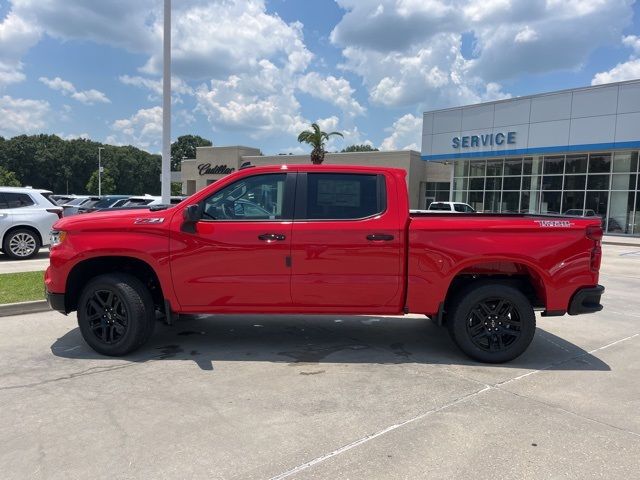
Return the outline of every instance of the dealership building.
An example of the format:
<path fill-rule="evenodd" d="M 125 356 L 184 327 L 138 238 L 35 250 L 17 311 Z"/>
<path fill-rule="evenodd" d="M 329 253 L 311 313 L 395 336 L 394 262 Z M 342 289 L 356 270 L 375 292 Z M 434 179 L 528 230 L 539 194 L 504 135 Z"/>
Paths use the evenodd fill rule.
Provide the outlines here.
<path fill-rule="evenodd" d="M 608 233 L 640 236 L 640 196 L 638 192 L 638 152 L 640 148 L 640 80 L 542 94 L 433 111 L 423 113 L 422 152 L 411 151 L 332 153 L 326 155 L 325 164 L 352 164 L 396 167 L 406 169 L 411 208 L 425 208 L 433 201 L 458 201 L 468 203 L 479 211 L 511 213 L 580 214 L 601 216 Z M 191 194 L 249 162 L 253 165 L 310 163 L 309 155 L 285 155 L 263 156 L 258 148 L 234 146 L 230 147 L 199 147 L 195 158 L 182 161 L 183 194 Z"/>
<path fill-rule="evenodd" d="M 424 113 L 421 158 L 428 162 L 449 162 L 453 169 L 452 200 L 468 203 L 478 210 L 493 212 L 522 212 L 560 214 L 593 214 L 603 217 L 606 230 L 614 234 L 640 235 L 640 196 L 638 192 L 638 151 L 640 147 L 640 80 L 568 90 L 428 112 Z"/>

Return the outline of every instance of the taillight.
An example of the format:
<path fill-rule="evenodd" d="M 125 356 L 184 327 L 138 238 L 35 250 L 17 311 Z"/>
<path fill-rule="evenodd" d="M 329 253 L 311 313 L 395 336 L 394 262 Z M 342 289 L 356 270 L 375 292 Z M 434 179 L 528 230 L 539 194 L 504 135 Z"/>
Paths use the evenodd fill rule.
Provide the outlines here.
<path fill-rule="evenodd" d="M 50 213 L 54 213 L 57 214 L 58 218 L 60 219 L 63 217 L 62 210 L 61 208 L 47 208 L 46 211 Z"/>
<path fill-rule="evenodd" d="M 586 229 L 586 234 L 587 238 L 588 238 L 595 241 L 601 241 L 603 237 L 603 230 L 601 226 L 597 225 L 591 225 L 593 226 L 588 226 Z"/>
<path fill-rule="evenodd" d="M 594 242 L 594 246 L 591 251 L 590 266 L 591 271 L 598 272 L 600 268 L 601 264 L 602 254 L 601 245 L 601 241 L 603 237 L 603 228 L 599 225 L 595 225 L 586 227 L 586 236 Z"/>

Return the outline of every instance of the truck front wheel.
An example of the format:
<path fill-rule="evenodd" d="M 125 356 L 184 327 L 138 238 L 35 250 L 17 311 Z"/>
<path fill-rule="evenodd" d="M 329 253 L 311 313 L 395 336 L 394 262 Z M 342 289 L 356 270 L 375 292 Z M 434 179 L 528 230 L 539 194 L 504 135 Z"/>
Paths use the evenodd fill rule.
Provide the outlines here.
<path fill-rule="evenodd" d="M 496 283 L 476 283 L 468 286 L 451 301 L 447 322 L 449 332 L 453 340 L 464 353 L 476 360 L 489 363 L 501 363 L 515 359 L 525 351 L 533 339 L 536 327 L 535 313 L 528 299 L 522 292 L 508 285 Z"/>
<path fill-rule="evenodd" d="M 151 336 L 155 323 L 155 315 L 153 302 L 150 292 L 136 277 L 126 274 L 115 273 L 97 276 L 88 283 L 81 294 L 78 305 L 78 324 L 83 337 L 88 344 L 98 353 L 110 356 L 122 356 L 139 348 Z"/>

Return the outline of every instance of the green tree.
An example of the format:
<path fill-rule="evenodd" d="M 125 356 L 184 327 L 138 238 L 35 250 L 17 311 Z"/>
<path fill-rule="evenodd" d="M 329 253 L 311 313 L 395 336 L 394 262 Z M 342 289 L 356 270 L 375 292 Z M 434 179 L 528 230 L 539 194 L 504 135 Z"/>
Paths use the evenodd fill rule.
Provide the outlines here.
<path fill-rule="evenodd" d="M 297 140 L 301 143 L 307 143 L 313 147 L 311 154 L 311 160 L 313 164 L 320 164 L 324 161 L 325 153 L 325 143 L 332 135 L 343 137 L 343 134 L 339 132 L 333 132 L 327 133 L 321 130 L 317 123 L 311 123 L 311 130 L 306 130 L 300 133 Z"/>
<path fill-rule="evenodd" d="M 17 178 L 15 173 L 7 169 L 0 165 L 0 186 L 18 187 L 22 186 L 20 182 Z"/>
<path fill-rule="evenodd" d="M 185 158 L 195 158 L 196 154 L 196 147 L 212 146 L 212 142 L 209 140 L 197 135 L 184 135 L 177 138 L 177 140 L 171 144 L 171 171 L 181 171 L 181 161 Z"/>
<path fill-rule="evenodd" d="M 101 176 L 101 194 L 104 195 L 114 194 L 116 191 L 116 184 L 108 169 L 104 169 L 104 170 Z M 92 173 L 86 186 L 86 190 L 91 194 L 96 195 L 98 194 L 99 187 L 98 176 L 98 172 L 97 170 Z"/>
<path fill-rule="evenodd" d="M 358 144 L 356 145 L 351 145 L 341 150 L 342 153 L 351 152 L 368 152 L 379 151 L 378 149 L 371 146 L 372 145 L 364 144 Z"/>

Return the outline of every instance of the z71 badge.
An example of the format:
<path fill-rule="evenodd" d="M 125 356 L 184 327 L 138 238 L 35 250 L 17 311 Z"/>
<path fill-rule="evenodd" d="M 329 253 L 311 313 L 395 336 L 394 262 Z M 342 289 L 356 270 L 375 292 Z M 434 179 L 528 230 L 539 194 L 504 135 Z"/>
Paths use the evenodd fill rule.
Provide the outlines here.
<path fill-rule="evenodd" d="M 160 217 L 156 217 L 152 218 L 137 218 L 134 220 L 134 224 L 159 224 L 164 222 L 164 218 Z"/>
<path fill-rule="evenodd" d="M 565 220 L 535 220 L 535 222 L 539 224 L 540 227 L 561 227 L 568 228 L 574 225 L 574 222 L 569 221 Z"/>

